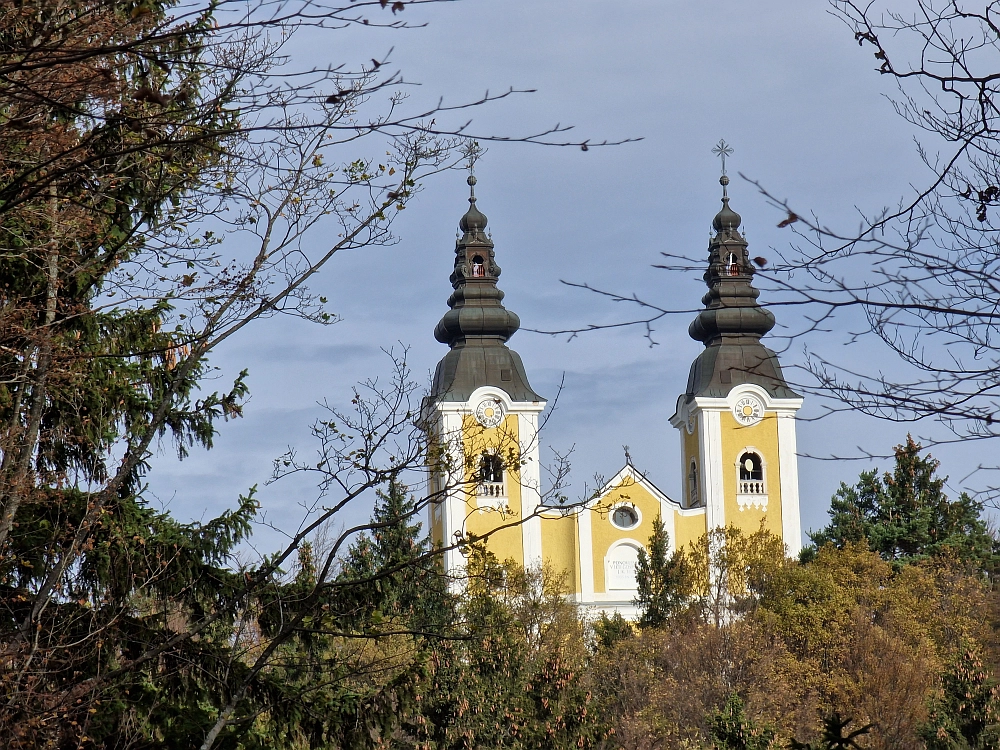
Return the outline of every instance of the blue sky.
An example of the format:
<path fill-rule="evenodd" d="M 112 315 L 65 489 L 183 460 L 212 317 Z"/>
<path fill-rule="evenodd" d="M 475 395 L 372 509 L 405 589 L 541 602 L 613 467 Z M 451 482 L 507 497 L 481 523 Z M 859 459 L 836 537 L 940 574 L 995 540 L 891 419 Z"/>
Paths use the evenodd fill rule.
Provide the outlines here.
<path fill-rule="evenodd" d="M 408 87 L 411 106 L 468 100 L 511 86 L 538 90 L 476 111 L 472 131 L 516 136 L 558 123 L 575 125 L 581 139 L 643 138 L 636 143 L 601 150 L 493 144 L 477 168 L 479 206 L 489 218 L 507 304 L 527 328 L 556 329 L 626 319 L 629 311 L 559 282 L 581 282 L 638 295 L 672 308 L 696 308 L 705 289 L 699 274 L 653 270 L 662 250 L 702 257 L 711 220 L 719 207 L 718 160 L 709 150 L 722 137 L 736 148 L 730 163 L 732 206 L 742 214 L 752 256 L 780 252 L 792 237 L 775 226 L 784 217 L 736 173 L 758 180 L 802 211 L 814 210 L 827 225 L 857 226 L 857 209 L 870 213 L 895 202 L 923 177 L 911 134 L 886 98 L 891 83 L 874 72 L 874 61 L 821 1 L 746 1 L 463 0 L 436 6 L 406 8 L 405 19 L 428 26 L 404 31 L 362 29 L 303 33 L 288 49 L 298 65 L 359 63 L 391 52 L 391 65 L 420 86 Z M 314 288 L 344 320 L 325 329 L 293 318 L 268 320 L 217 351 L 212 360 L 227 378 L 248 367 L 252 396 L 243 418 L 223 425 L 214 449 L 178 463 L 167 451 L 155 459 L 150 493 L 183 518 L 202 518 L 217 513 L 270 474 L 270 461 L 291 446 L 311 451 L 308 425 L 320 415 L 318 401 L 347 402 L 353 382 L 390 371 L 382 348 L 406 345 L 414 373 L 424 380 L 446 350 L 432 338 L 432 328 L 446 309 L 456 224 L 466 206 L 465 175 L 454 171 L 429 180 L 395 226 L 398 245 L 341 257 L 328 266 Z M 573 474 L 577 489 L 596 473 L 610 476 L 622 465 L 622 446 L 628 444 L 635 463 L 670 495 L 679 492 L 679 437 L 667 421 L 701 345 L 686 336 L 690 313 L 659 322 L 652 348 L 639 328 L 586 334 L 571 340 L 521 331 L 509 343 L 521 354 L 534 389 L 551 398 L 565 373 L 565 389 L 542 442 L 562 451 L 574 445 Z M 804 407 L 798 435 L 802 452 L 816 456 L 855 454 L 857 447 L 883 453 L 904 439 L 907 428 L 849 414 L 811 422 L 823 410 L 815 398 Z M 799 459 L 804 528 L 823 525 L 830 497 L 841 480 L 852 480 L 871 463 Z M 780 344 L 786 369 L 802 362 L 804 344 L 838 358 L 893 369 L 877 350 L 863 343 L 844 347 L 837 336 Z M 280 527 L 315 493 L 307 483 L 288 481 L 262 489 L 261 499 L 270 519 Z M 940 451 L 953 495 L 985 446 Z M 259 544 L 266 550 L 279 541 L 277 531 L 263 529 Z M 779 324 L 801 311 L 776 309 Z M 932 434 L 934 425 L 915 425 L 914 434 Z M 322 230 L 307 241 L 323 243 Z"/>

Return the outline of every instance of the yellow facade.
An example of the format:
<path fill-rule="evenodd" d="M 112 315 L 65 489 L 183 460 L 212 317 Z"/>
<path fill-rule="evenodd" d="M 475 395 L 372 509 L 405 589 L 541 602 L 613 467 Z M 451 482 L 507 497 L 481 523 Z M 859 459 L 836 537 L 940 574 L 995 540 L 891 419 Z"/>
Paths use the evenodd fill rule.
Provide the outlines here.
<path fill-rule="evenodd" d="M 749 533 L 758 530 L 763 519 L 766 529 L 780 537 L 782 533 L 780 475 L 780 464 L 778 446 L 778 419 L 775 413 L 766 413 L 761 421 L 754 425 L 746 426 L 739 424 L 729 410 L 721 414 L 723 484 L 725 501 L 725 517 L 728 525 L 734 525 Z M 763 457 L 767 489 L 767 510 L 750 505 L 740 506 L 737 491 L 739 458 L 748 448 Z"/>
<path fill-rule="evenodd" d="M 676 548 L 682 548 L 692 543 L 705 534 L 708 529 L 706 522 L 706 517 L 703 509 L 698 509 L 693 512 L 683 514 L 674 510 L 674 524 L 675 532 L 672 540 Z"/>
<path fill-rule="evenodd" d="M 645 546 L 653 532 L 654 520 L 662 514 L 673 548 L 684 547 L 695 541 L 707 531 L 704 508 L 685 509 L 664 494 L 631 466 L 625 466 L 588 508 L 574 511 L 550 512 L 543 516 L 541 540 L 544 560 L 553 570 L 566 572 L 566 579 L 577 602 L 599 608 L 612 608 L 630 615 L 635 594 L 634 585 L 616 588 L 608 584 L 607 573 L 622 557 L 625 562 L 634 560 L 639 550 Z M 636 513 L 636 523 L 625 529 L 613 521 L 615 510 L 621 506 L 629 507 Z"/>
<path fill-rule="evenodd" d="M 464 415 L 462 431 L 463 454 L 466 458 L 463 469 L 465 476 L 463 484 L 465 490 L 464 529 L 467 534 L 479 537 L 489 534 L 488 547 L 500 560 L 511 560 L 521 565 L 525 564 L 520 523 L 523 519 L 518 416 L 508 414 L 498 427 L 483 428 L 472 415 Z M 498 498 L 482 498 L 479 494 L 481 486 L 476 477 L 478 469 L 477 458 L 485 453 L 502 456 L 505 468 L 504 486 L 505 494 Z"/>
<path fill-rule="evenodd" d="M 647 543 L 658 515 L 662 516 L 673 550 L 689 546 L 710 530 L 712 487 L 701 461 L 714 462 L 717 486 L 721 488 L 715 525 L 733 525 L 751 534 L 763 525 L 774 534 L 782 535 L 782 475 L 779 414 L 767 410 L 756 423 L 747 426 L 737 421 L 730 408 L 718 403 L 709 415 L 694 412 L 673 419 L 680 435 L 683 475 L 679 500 L 666 495 L 630 464 L 623 468 L 587 507 L 564 510 L 540 508 L 534 514 L 526 503 L 521 451 L 523 425 L 516 414 L 508 414 L 496 428 L 483 427 L 467 412 L 461 419 L 464 484 L 460 496 L 461 529 L 468 535 L 489 536 L 488 547 L 498 558 L 526 566 L 542 564 L 564 575 L 572 597 L 583 606 L 635 615 L 635 584 L 623 584 L 621 571 L 633 569 L 639 552 Z M 740 498 L 739 460 L 748 449 L 761 457 L 765 473 L 766 493 Z M 505 469 L 503 497 L 483 498 L 477 460 L 485 454 L 502 456 Z M 445 525 L 440 505 L 431 512 L 435 538 L 444 543 Z M 623 506 L 634 511 L 625 525 L 615 519 L 615 510 Z M 695 461 L 697 493 L 691 493 L 691 460 Z M 538 535 L 533 547 L 530 535 Z M 538 550 L 537 557 L 527 551 Z"/>
<path fill-rule="evenodd" d="M 623 481 L 609 491 L 591 511 L 592 552 L 595 592 L 608 592 L 605 577 L 605 562 L 608 552 L 617 544 L 627 541 L 633 541 L 643 546 L 653 532 L 653 524 L 659 511 L 659 501 L 655 498 L 641 485 L 632 481 Z M 612 512 L 620 503 L 632 506 L 639 514 L 639 524 L 631 529 L 617 528 L 611 521 Z"/>
<path fill-rule="evenodd" d="M 554 571 L 565 574 L 568 587 L 575 593 L 579 591 L 580 583 L 580 573 L 578 563 L 580 546 L 575 519 L 572 515 L 565 515 L 560 513 L 542 515 L 541 523 L 544 563 Z"/>

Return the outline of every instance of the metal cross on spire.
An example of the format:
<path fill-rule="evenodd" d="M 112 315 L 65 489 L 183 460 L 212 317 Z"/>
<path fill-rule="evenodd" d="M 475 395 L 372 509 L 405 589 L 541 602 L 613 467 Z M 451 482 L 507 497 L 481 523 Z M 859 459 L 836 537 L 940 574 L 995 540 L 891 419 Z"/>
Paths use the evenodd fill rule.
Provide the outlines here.
<path fill-rule="evenodd" d="M 722 175 L 726 177 L 726 157 L 730 156 L 734 153 L 734 149 L 721 138 L 719 142 L 715 147 L 712 148 L 712 153 L 715 154 L 721 158 L 722 166 Z"/>

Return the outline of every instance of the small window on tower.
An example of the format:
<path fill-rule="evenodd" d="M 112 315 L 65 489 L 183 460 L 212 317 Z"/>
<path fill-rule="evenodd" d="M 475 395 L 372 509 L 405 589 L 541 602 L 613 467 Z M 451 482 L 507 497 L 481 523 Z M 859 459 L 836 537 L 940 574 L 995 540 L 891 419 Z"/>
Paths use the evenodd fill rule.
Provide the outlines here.
<path fill-rule="evenodd" d="M 692 459 L 688 474 L 689 498 L 689 503 L 691 507 L 700 505 L 700 499 L 698 475 L 696 461 Z"/>
<path fill-rule="evenodd" d="M 472 277 L 485 277 L 485 267 L 483 257 L 479 255 L 475 255 L 472 260 Z"/>

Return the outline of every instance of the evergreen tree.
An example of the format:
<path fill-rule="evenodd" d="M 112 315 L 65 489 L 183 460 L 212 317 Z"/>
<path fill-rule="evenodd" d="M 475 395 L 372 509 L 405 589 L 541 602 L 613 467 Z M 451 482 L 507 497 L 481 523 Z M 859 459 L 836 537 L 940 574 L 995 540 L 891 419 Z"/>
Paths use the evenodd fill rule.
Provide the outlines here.
<path fill-rule="evenodd" d="M 463 637 L 437 641 L 432 649 L 418 713 L 405 719 L 406 729 L 419 746 L 445 750 L 469 750 L 486 747 L 493 748 L 564 750 L 602 747 L 610 731 L 583 678 L 586 665 L 581 626 L 573 603 L 566 600 L 562 579 L 546 569 L 526 571 L 510 560 L 502 561 L 475 545 L 468 550 L 466 585 L 458 606 Z"/>
<path fill-rule="evenodd" d="M 1000 746 L 1000 690 L 989 677 L 978 646 L 968 642 L 943 677 L 940 694 L 933 703 L 930 718 L 921 733 L 928 750 L 993 750 Z"/>
<path fill-rule="evenodd" d="M 997 560 L 998 546 L 982 518 L 983 504 L 964 493 L 955 501 L 949 501 L 943 490 L 946 479 L 935 475 L 940 463 L 930 456 L 920 456 L 921 447 L 909 435 L 905 444 L 895 447 L 895 469 L 880 476 L 877 471 L 863 472 L 856 486 L 841 485 L 831 503 L 831 523 L 825 528 L 809 535 L 816 546 L 831 543 L 839 547 L 865 540 L 871 549 L 887 560 L 904 563 L 950 551 L 984 569 L 992 570 Z"/>
<path fill-rule="evenodd" d="M 605 612 L 601 612 L 599 619 L 595 622 L 593 628 L 597 646 L 599 650 L 607 649 L 622 641 L 631 639 L 635 634 L 632 624 L 625 619 L 620 613 L 616 612 L 609 618 Z"/>
<path fill-rule="evenodd" d="M 818 742 L 812 743 L 802 743 L 792 738 L 790 745 L 791 750 L 860 750 L 862 746 L 858 744 L 857 738 L 867 734 L 872 730 L 872 725 L 865 725 L 858 729 L 848 731 L 848 726 L 852 723 L 852 718 L 843 718 L 837 711 L 823 720 L 823 732 Z"/>
<path fill-rule="evenodd" d="M 654 522 L 654 528 L 647 544 L 648 552 L 644 549 L 639 551 L 636 573 L 638 588 L 635 603 L 642 609 L 638 623 L 641 628 L 661 627 L 674 615 L 684 609 L 691 591 L 689 570 L 685 555 L 680 551 L 669 553 L 669 537 L 661 517 L 658 515 Z"/>
<path fill-rule="evenodd" d="M 374 579 L 364 586 L 348 587 L 344 596 L 352 601 L 354 611 L 362 622 L 369 623 L 372 614 L 377 611 L 380 617 L 400 618 L 415 629 L 426 630 L 432 626 L 443 627 L 451 620 L 453 609 L 447 590 L 447 583 L 437 557 L 423 559 L 433 550 L 429 538 L 421 537 L 421 524 L 416 519 L 416 500 L 408 494 L 408 488 L 396 479 L 392 479 L 385 491 L 378 491 L 371 521 L 372 529 L 370 535 L 362 535 L 352 546 L 344 563 L 343 579 Z"/>
<path fill-rule="evenodd" d="M 744 703 L 737 693 L 732 693 L 723 708 L 715 712 L 711 718 L 711 734 L 718 750 L 768 750 L 775 746 L 776 732 L 768 726 L 759 726 L 746 716 Z"/>
<path fill-rule="evenodd" d="M 362 405 L 349 435 L 321 422 L 326 458 L 306 468 L 284 459 L 288 473 L 314 471 L 324 489 L 344 492 L 301 525 L 282 549 L 250 566 L 234 552 L 246 537 L 258 506 L 252 500 L 208 523 L 184 524 L 150 508 L 141 495 L 154 454 L 171 442 L 182 459 L 193 448 L 210 448 L 221 421 L 239 416 L 247 391 L 245 371 L 221 394 L 208 391 L 209 356 L 216 346 L 278 312 L 325 324 L 334 319 L 305 285 L 342 250 L 390 243 L 389 225 L 423 178 L 445 167 L 458 140 L 425 128 L 375 92 L 400 84 L 388 67 L 300 69 L 285 54 L 296 30 L 349 27 L 360 21 L 351 3 L 282 2 L 279 20 L 268 3 L 160 0 L 27 0 L 5 5 L 0 17 L 0 116 L 0 289 L 0 694 L 0 732 L 5 748 L 251 746 L 252 735 L 271 748 L 301 705 L 294 668 L 267 663 L 311 639 L 356 638 L 365 613 L 415 617 L 418 581 L 423 622 L 444 615 L 426 604 L 439 582 L 426 567 L 402 575 L 410 550 L 377 538 L 384 532 L 408 535 L 409 528 L 381 525 L 374 536 L 376 608 L 355 595 L 354 623 L 339 608 L 368 583 L 332 580 L 326 563 L 310 569 L 304 535 L 397 469 L 424 464 L 423 446 L 408 412 L 411 385 L 404 377 Z M 326 664 L 326 683 L 365 682 L 355 667 L 363 655 L 346 642 Z M 360 136 L 391 148 L 382 159 L 363 158 L 353 150 Z M 330 243 L 301 242 L 326 221 L 343 229 Z M 363 115 L 359 106 L 384 99 L 390 109 Z M 383 19 L 397 14 L 404 2 L 382 3 Z M 285 577 L 299 552 L 301 575 Z M 354 133 L 357 117 L 378 125 Z M 379 663 L 399 664 L 396 652 Z"/>
<path fill-rule="evenodd" d="M 320 600 L 302 636 L 286 643 L 275 674 L 289 707 L 280 712 L 292 735 L 310 747 L 378 747 L 422 718 L 421 694 L 428 689 L 426 675 L 437 640 L 431 633 L 446 639 L 452 632 L 455 606 L 437 557 L 426 558 L 433 549 L 429 539 L 421 536 L 417 502 L 398 479 L 392 479 L 385 490 L 377 491 L 369 533 L 360 535 L 346 554 L 336 588 Z M 311 588 L 311 551 L 307 546 L 299 573 L 304 592 Z M 350 673 L 354 665 L 344 658 L 346 649 L 362 656 L 359 674 Z M 345 643 L 339 633 L 350 633 L 351 639 Z"/>
<path fill-rule="evenodd" d="M 571 750 L 575 748 L 600 748 L 608 737 L 608 728 L 603 720 L 598 706 L 592 703 L 592 694 L 587 688 L 582 674 L 584 665 L 581 659 L 557 651 L 546 656 L 534 670 L 526 686 L 527 705 L 526 724 L 521 746 L 528 750 Z"/>

